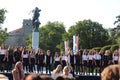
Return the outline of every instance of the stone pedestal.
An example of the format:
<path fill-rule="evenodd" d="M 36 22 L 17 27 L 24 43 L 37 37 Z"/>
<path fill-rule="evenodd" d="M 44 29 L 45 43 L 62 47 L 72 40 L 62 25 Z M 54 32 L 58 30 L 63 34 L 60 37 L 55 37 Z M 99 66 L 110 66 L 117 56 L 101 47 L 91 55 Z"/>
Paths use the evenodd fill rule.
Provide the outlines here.
<path fill-rule="evenodd" d="M 32 48 L 36 50 L 34 51 L 37 51 L 39 47 L 39 31 L 36 27 L 33 31 L 32 36 Z"/>

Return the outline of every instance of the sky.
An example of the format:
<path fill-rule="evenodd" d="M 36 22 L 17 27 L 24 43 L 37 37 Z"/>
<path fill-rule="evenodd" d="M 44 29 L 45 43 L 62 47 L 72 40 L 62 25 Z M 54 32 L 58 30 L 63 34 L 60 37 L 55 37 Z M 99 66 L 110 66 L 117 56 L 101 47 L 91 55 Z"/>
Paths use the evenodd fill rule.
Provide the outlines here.
<path fill-rule="evenodd" d="M 39 20 L 40 20 L 41 24 L 40 26 L 44 25 L 49 21 L 53 22 L 56 21 L 62 22 L 65 26 L 66 30 L 68 30 L 70 26 L 74 25 L 77 23 L 75 22 L 81 21 L 85 19 L 91 19 L 91 20 L 99 23 L 103 25 L 104 28 L 112 28 L 116 26 L 116 25 L 112 24 L 117 20 L 116 17 L 116 16 L 120 15 L 120 0 L 0 0 L 0 9 L 3 8 L 5 8 L 7 11 L 6 15 L 5 13 L 6 18 L 4 22 L 4 24 L 2 24 L 2 28 L 7 28 L 9 32 L 22 27 L 23 18 L 24 19 L 32 19 L 33 15 L 32 10 L 34 10 L 36 6 L 37 7 L 40 9 L 41 9 Z"/>

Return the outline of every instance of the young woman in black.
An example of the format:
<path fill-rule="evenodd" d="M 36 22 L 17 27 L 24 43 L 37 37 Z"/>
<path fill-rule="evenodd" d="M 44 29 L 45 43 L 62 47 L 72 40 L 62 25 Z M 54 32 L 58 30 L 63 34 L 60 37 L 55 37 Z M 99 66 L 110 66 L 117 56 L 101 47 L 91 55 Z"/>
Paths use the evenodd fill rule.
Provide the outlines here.
<path fill-rule="evenodd" d="M 43 53 L 42 49 L 39 48 L 36 54 L 36 58 L 37 68 L 38 73 L 43 73 L 44 62 L 45 56 Z"/>
<path fill-rule="evenodd" d="M 14 63 L 15 63 L 22 60 L 21 54 L 22 54 L 19 49 L 19 47 L 15 47 L 13 55 L 14 55 Z"/>
<path fill-rule="evenodd" d="M 111 54 L 109 50 L 106 50 L 104 55 L 103 58 L 103 64 L 104 68 L 111 64 L 112 60 L 112 58 Z"/>
<path fill-rule="evenodd" d="M 71 73 L 73 74 L 74 77 L 74 75 L 75 63 L 75 58 L 73 50 L 71 50 L 69 55 L 68 56 L 68 62 L 71 66 L 73 70 Z"/>
<path fill-rule="evenodd" d="M 76 68 L 75 67 L 76 71 L 76 75 L 77 74 L 79 73 L 80 75 L 80 57 L 81 57 L 79 52 L 78 50 L 75 56 L 75 60 Z"/>
<path fill-rule="evenodd" d="M 51 73 L 51 68 L 52 62 L 52 58 L 50 50 L 47 50 L 47 55 L 46 53 L 45 59 L 46 71 L 46 75 L 48 72 L 48 70 L 50 75 Z"/>
<path fill-rule="evenodd" d="M 12 59 L 14 59 L 13 50 L 11 46 L 9 46 L 8 49 L 8 69 L 7 67 L 8 70 L 6 71 L 11 71 L 13 67 L 14 60 Z"/>

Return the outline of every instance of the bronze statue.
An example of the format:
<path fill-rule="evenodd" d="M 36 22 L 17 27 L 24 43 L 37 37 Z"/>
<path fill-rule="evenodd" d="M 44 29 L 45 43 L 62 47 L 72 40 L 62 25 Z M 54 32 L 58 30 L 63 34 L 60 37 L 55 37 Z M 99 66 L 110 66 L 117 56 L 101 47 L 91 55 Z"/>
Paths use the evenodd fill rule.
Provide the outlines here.
<path fill-rule="evenodd" d="M 34 11 L 33 9 L 34 16 L 33 14 L 33 16 L 32 23 L 34 28 L 38 28 L 40 24 L 39 17 L 40 16 L 39 12 L 41 11 L 37 6 Z"/>

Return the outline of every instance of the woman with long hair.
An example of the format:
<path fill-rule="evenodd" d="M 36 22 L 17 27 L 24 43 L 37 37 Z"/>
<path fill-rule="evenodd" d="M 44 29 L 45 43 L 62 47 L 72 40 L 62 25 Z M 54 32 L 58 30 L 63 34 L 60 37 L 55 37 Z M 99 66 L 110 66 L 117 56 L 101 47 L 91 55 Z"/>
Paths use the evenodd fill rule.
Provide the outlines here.
<path fill-rule="evenodd" d="M 27 50 L 26 51 L 26 47 L 24 47 L 22 51 L 22 57 L 23 67 L 26 73 L 27 71 L 28 73 L 29 67 L 29 65 L 28 67 L 29 63 L 29 59 L 28 61 L 29 54 Z"/>
<path fill-rule="evenodd" d="M 45 61 L 44 58 L 45 60 L 45 55 L 43 54 L 43 50 L 39 48 L 36 54 L 36 58 L 37 68 L 38 73 L 43 73 L 44 61 Z"/>
<path fill-rule="evenodd" d="M 53 70 L 51 77 L 54 79 L 55 79 L 62 74 L 62 65 L 58 65 L 56 68 L 56 69 Z"/>
<path fill-rule="evenodd" d="M 113 53 L 113 64 L 118 64 L 119 54 L 118 50 L 115 50 Z"/>
<path fill-rule="evenodd" d="M 12 71 L 13 76 L 13 80 L 24 80 L 25 78 L 25 76 L 23 68 L 22 62 L 18 61 L 15 65 L 14 69 Z"/>
<path fill-rule="evenodd" d="M 6 66 L 5 65 L 8 61 L 8 54 L 7 49 L 6 49 L 4 44 L 2 44 L 0 50 L 0 70 L 3 72 Z"/>
<path fill-rule="evenodd" d="M 83 69 L 83 75 L 87 74 L 88 62 L 88 52 L 85 48 L 82 55 L 82 59 Z"/>
<path fill-rule="evenodd" d="M 30 53 L 28 59 L 29 57 L 29 72 L 34 72 L 34 70 L 35 68 L 34 69 L 36 61 L 35 57 L 36 53 L 35 55 L 35 50 L 33 49 L 31 49 Z"/>
<path fill-rule="evenodd" d="M 61 58 L 57 52 L 55 52 L 54 61 L 54 70 L 57 66 L 57 65 L 61 64 Z"/>

